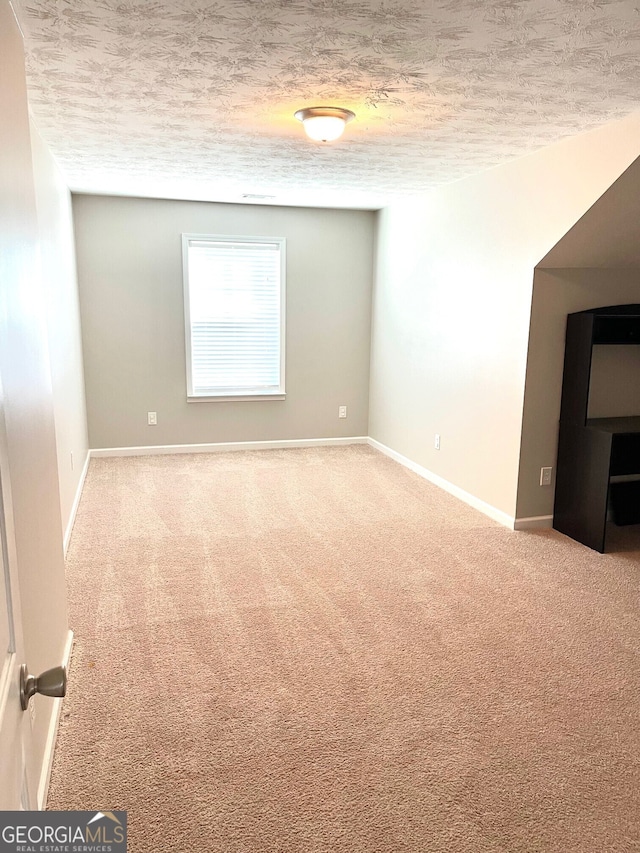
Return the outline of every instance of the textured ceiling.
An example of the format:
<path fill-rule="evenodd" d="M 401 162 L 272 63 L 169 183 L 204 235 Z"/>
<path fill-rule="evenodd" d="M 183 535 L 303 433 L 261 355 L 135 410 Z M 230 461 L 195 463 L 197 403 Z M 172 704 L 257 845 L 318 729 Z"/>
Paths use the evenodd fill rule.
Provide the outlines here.
<path fill-rule="evenodd" d="M 272 203 L 373 207 L 474 173 L 635 111 L 640 89 L 640 12 L 636 0 L 307 0 L 14 0 L 25 31 L 30 99 L 36 124 L 55 154 L 73 190 L 239 201 L 246 192 L 273 195 Z M 329 146 L 308 141 L 293 114 L 298 108 L 321 104 L 345 106 L 357 114 L 340 141 Z"/>

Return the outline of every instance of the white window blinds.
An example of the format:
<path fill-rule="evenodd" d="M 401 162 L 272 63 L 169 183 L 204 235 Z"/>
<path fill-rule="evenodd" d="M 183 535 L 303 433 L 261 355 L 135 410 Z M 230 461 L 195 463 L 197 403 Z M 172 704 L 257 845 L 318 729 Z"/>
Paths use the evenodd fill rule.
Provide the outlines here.
<path fill-rule="evenodd" d="M 195 235 L 183 235 L 183 246 L 185 273 L 185 312 L 186 320 L 188 397 L 256 397 L 284 395 L 284 240 L 267 238 L 235 238 Z"/>

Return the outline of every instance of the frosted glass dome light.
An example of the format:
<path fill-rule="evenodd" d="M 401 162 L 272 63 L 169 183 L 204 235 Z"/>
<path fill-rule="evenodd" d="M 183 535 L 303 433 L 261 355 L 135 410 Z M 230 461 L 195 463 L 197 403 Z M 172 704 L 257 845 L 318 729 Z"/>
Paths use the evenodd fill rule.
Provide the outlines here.
<path fill-rule="evenodd" d="M 356 116 L 352 111 L 337 107 L 312 107 L 298 110 L 294 117 L 302 122 L 306 133 L 313 141 L 326 142 L 334 141 L 342 135 L 345 125 Z"/>

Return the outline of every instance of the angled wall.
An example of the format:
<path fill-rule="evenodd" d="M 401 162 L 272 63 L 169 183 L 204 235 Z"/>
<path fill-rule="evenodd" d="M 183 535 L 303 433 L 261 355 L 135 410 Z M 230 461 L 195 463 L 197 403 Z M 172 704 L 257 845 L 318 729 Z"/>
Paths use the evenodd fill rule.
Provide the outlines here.
<path fill-rule="evenodd" d="M 440 188 L 422 199 L 385 208 L 379 215 L 373 315 L 369 434 L 375 439 L 497 511 L 505 521 L 515 518 L 526 366 L 534 267 L 632 162 L 639 153 L 640 115 L 636 115 L 546 148 L 534 154 L 457 183 Z M 440 451 L 434 448 L 435 433 L 441 436 Z"/>
<path fill-rule="evenodd" d="M 539 263 L 537 268 L 556 269 L 578 267 L 587 269 L 596 268 L 637 268 L 640 264 L 640 155 L 559 241 Z M 636 148 L 640 152 L 640 141 Z"/>
<path fill-rule="evenodd" d="M 535 272 L 532 300 L 522 433 L 517 509 L 518 518 L 542 517 L 550 520 L 553 514 L 554 488 L 539 488 L 538 483 L 541 466 L 555 466 L 563 369 L 566 314 L 596 307 L 640 302 L 640 157 L 621 175 L 542 260 Z M 634 348 L 608 348 L 606 353 L 594 353 L 592 392 L 599 389 L 599 399 L 591 393 L 590 416 L 640 414 L 640 389 L 629 382 L 629 378 L 637 375 L 638 355 Z"/>

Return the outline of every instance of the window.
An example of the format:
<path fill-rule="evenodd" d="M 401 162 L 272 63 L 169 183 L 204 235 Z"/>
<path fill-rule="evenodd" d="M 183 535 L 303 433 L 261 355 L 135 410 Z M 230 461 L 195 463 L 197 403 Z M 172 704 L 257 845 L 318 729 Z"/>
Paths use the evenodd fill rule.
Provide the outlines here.
<path fill-rule="evenodd" d="M 249 238 L 183 234 L 183 250 L 188 400 L 208 400 L 284 399 L 285 240 L 277 238 Z"/>

